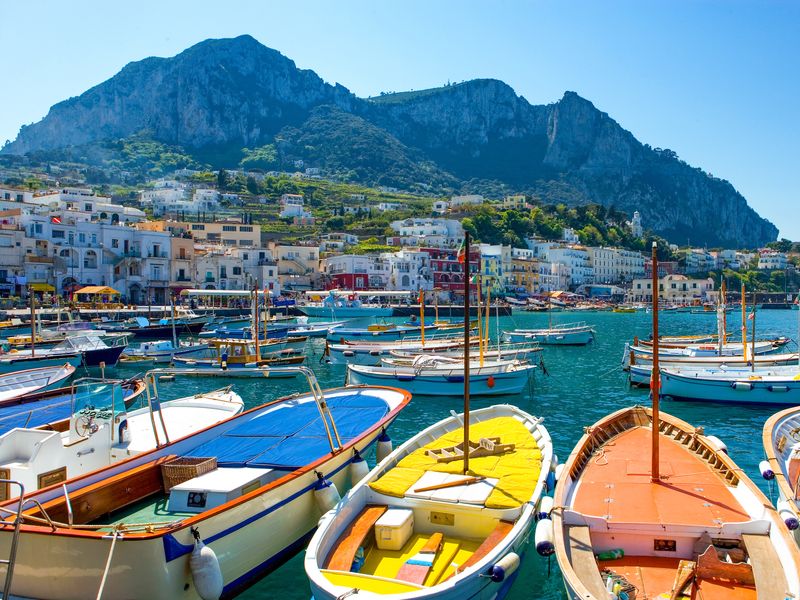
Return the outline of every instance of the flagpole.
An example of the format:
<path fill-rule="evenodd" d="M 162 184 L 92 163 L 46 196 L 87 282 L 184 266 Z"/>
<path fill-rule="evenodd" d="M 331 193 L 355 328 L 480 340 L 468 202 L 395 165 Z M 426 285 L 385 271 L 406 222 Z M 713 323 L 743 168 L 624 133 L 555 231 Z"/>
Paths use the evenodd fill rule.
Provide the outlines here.
<path fill-rule="evenodd" d="M 659 289 L 657 243 L 653 241 L 652 248 L 652 282 L 653 344 L 653 355 L 651 381 L 652 409 L 652 448 L 651 481 L 656 482 L 660 481 L 659 456 L 660 415 L 659 398 L 660 379 L 659 358 L 659 342 L 658 313 Z"/>
<path fill-rule="evenodd" d="M 470 390 L 470 300 L 470 235 L 467 230 L 465 237 L 466 252 L 464 262 L 464 400 L 463 423 L 464 438 L 463 445 L 463 471 L 466 475 L 469 470 L 469 436 L 470 414 L 470 402 L 469 398 Z"/>
<path fill-rule="evenodd" d="M 743 357 L 746 364 L 748 360 L 747 338 L 746 315 L 746 292 L 745 285 L 742 281 L 741 288 L 741 326 L 743 350 Z"/>

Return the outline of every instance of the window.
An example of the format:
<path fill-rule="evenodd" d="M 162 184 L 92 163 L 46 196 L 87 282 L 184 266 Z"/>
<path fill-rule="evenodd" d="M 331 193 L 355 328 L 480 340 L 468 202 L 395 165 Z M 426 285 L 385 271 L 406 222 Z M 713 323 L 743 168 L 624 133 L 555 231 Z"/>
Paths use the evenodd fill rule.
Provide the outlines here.
<path fill-rule="evenodd" d="M 253 227 L 251 226 L 240 226 L 239 229 L 240 232 L 253 232 Z"/>
<path fill-rule="evenodd" d="M 65 234 L 64 230 L 58 230 L 54 229 L 52 232 L 52 238 L 55 239 L 63 239 L 65 238 Z"/>
<path fill-rule="evenodd" d="M 224 232 L 234 232 L 237 230 L 236 226 L 228 225 L 223 225 L 222 230 Z"/>
<path fill-rule="evenodd" d="M 119 248 L 119 240 L 117 239 L 112 239 L 111 242 L 111 247 L 114 248 Z"/>
<path fill-rule="evenodd" d="M 152 279 L 155 280 L 161 280 L 161 267 L 157 265 L 153 265 L 151 273 L 152 273 Z"/>
<path fill-rule="evenodd" d="M 93 207 L 91 203 L 85 203 L 84 208 L 85 211 L 88 212 L 92 212 Z"/>
<path fill-rule="evenodd" d="M 227 278 L 227 273 L 226 268 L 225 266 L 221 266 L 220 269 L 220 278 Z"/>
<path fill-rule="evenodd" d="M 234 266 L 232 269 L 233 275 L 241 275 L 242 271 L 241 267 L 238 266 Z"/>
<path fill-rule="evenodd" d="M 79 243 L 85 243 L 86 241 L 86 234 L 84 233 L 79 233 L 78 235 L 78 239 Z"/>
<path fill-rule="evenodd" d="M 179 269 L 178 272 L 177 280 L 180 281 L 185 281 L 186 279 L 185 274 L 185 270 L 183 269 Z"/>
<path fill-rule="evenodd" d="M 192 224 L 191 227 L 192 230 L 205 230 L 205 228 L 204 224 Z"/>
<path fill-rule="evenodd" d="M 43 232 L 42 225 L 43 224 L 38 223 L 34 225 L 34 231 L 36 234 L 40 234 Z"/>

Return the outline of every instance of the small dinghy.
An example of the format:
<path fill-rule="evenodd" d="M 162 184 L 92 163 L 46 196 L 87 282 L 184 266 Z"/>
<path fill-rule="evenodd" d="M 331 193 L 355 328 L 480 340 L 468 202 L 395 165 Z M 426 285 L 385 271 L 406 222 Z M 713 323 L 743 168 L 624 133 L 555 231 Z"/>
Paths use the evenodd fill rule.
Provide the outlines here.
<path fill-rule="evenodd" d="M 517 329 L 503 332 L 502 337 L 503 341 L 518 342 L 535 342 L 542 345 L 586 345 L 592 342 L 594 338 L 594 329 L 590 324 L 582 323 L 570 323 L 558 325 L 552 325 L 547 328 L 539 329 Z"/>
<path fill-rule="evenodd" d="M 800 546 L 800 406 L 780 411 L 768 419 L 763 430 L 763 443 L 766 459 L 760 466 L 762 476 L 768 480 L 774 479 L 777 485 L 779 497 L 777 507 L 779 514 L 792 534 L 796 543 Z"/>
<path fill-rule="evenodd" d="M 75 367 L 68 364 L 60 366 L 44 367 L 0 375 L 0 409 L 5 403 L 36 392 L 41 392 L 55 388 L 65 383 L 75 372 Z"/>

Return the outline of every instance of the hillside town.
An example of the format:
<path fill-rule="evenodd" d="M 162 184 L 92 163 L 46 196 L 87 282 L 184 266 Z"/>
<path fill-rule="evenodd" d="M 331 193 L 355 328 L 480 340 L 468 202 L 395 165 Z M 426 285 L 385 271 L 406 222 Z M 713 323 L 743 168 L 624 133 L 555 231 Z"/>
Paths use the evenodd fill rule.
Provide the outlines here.
<path fill-rule="evenodd" d="M 163 305 L 183 289 L 235 290 L 268 289 L 275 295 L 293 295 L 312 290 L 384 290 L 437 292 L 442 300 L 457 301 L 464 288 L 457 254 L 465 239 L 462 221 L 449 215 L 462 207 L 490 202 L 478 194 L 431 201 L 430 216 L 391 221 L 391 234 L 380 241 L 383 252 L 356 253 L 360 236 L 344 231 L 321 233 L 300 240 L 286 241 L 230 207 L 239 196 L 212 188 L 192 187 L 176 180 L 162 178 L 138 193 L 138 207 L 120 205 L 86 187 L 66 187 L 33 191 L 14 188 L 0 190 L 0 297 L 24 299 L 30 291 L 49 297 L 66 299 L 77 289 L 89 285 L 112 286 L 127 303 Z M 576 231 L 564 227 L 560 239 L 526 238 L 524 247 L 478 243 L 472 247 L 485 288 L 495 297 L 529 298 L 557 291 L 570 291 L 583 297 L 632 302 L 649 302 L 651 260 L 637 251 L 616 247 L 594 247 L 581 244 Z M 682 261 L 664 261 L 658 264 L 666 301 L 678 304 L 706 300 L 715 282 L 706 276 L 711 270 L 756 268 L 765 271 L 794 270 L 787 253 L 768 248 L 746 251 L 687 248 Z M 279 199 L 279 217 L 298 226 L 314 226 L 315 220 L 302 194 L 283 194 Z M 369 207 L 362 195 L 343 207 L 342 212 L 399 210 L 400 204 L 386 201 Z M 510 195 L 497 203 L 504 209 L 529 209 L 525 195 Z M 641 217 L 636 211 L 627 225 L 635 238 L 645 233 Z"/>

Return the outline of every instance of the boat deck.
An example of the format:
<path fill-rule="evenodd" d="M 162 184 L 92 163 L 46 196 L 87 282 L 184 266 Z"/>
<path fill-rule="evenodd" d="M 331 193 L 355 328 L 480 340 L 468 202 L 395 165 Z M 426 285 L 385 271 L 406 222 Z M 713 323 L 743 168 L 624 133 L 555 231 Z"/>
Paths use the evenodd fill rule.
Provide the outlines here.
<path fill-rule="evenodd" d="M 195 516 L 197 513 L 171 511 L 167 509 L 169 494 L 159 494 L 154 497 L 147 498 L 95 521 L 93 524 L 114 526 L 123 524 L 130 525 L 140 525 L 152 523 L 162 523 L 176 521 Z"/>
<path fill-rule="evenodd" d="M 719 474 L 706 462 L 683 445 L 666 436 L 660 436 L 660 462 L 661 480 L 655 483 L 651 482 L 651 463 L 647 457 L 651 444 L 651 430 L 642 426 L 622 432 L 608 443 L 588 462 L 581 475 L 575 498 L 573 509 L 584 514 L 603 517 L 611 522 L 706 526 L 715 528 L 726 522 L 744 522 L 750 518 Z"/>

